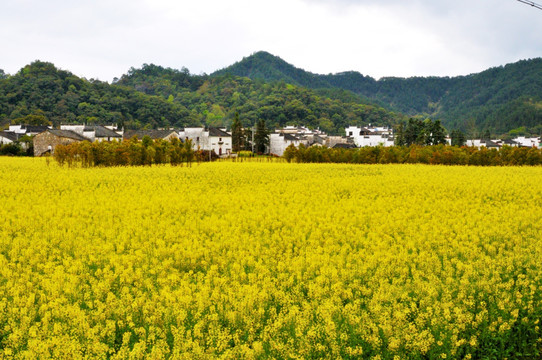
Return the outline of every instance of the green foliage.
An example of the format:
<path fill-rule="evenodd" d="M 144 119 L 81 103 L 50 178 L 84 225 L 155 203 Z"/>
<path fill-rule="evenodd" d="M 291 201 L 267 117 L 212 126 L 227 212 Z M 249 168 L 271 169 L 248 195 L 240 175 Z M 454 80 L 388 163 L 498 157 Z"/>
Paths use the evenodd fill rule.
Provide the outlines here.
<path fill-rule="evenodd" d="M 265 120 L 261 119 L 257 122 L 256 126 L 255 137 L 254 135 L 255 149 L 256 153 L 265 153 L 266 148 L 269 144 L 269 132 L 266 126 Z"/>
<path fill-rule="evenodd" d="M 436 165 L 465 165 L 488 166 L 537 166 L 542 165 L 542 149 L 505 146 L 499 150 L 495 149 L 451 146 L 443 145 L 422 146 L 414 144 L 410 146 L 376 147 L 366 147 L 351 149 L 319 147 L 307 147 L 300 145 L 297 149 L 292 145 L 285 150 L 283 157 L 287 162 L 308 163 L 340 163 L 363 164 L 380 164 L 393 163 L 397 164 L 408 163 L 414 164 L 418 163 Z"/>
<path fill-rule="evenodd" d="M 446 144 L 446 132 L 439 120 L 433 121 L 430 119 L 421 120 L 420 118 L 410 118 L 406 124 L 402 123 L 398 124 L 395 128 L 395 144 L 399 146 L 422 145 L 431 145 Z"/>
<path fill-rule="evenodd" d="M 391 112 L 377 105 L 372 104 L 353 93 L 339 89 L 313 90 L 288 84 L 283 81 L 267 83 L 261 80 L 235 76 L 228 73 L 222 74 L 218 73 L 211 76 L 190 76 L 193 82 L 176 82 L 173 71 L 153 66 L 155 76 L 163 80 L 159 83 L 151 81 L 150 75 L 146 75 L 149 65 L 139 70 L 133 69 L 117 83 L 125 85 L 146 93 L 159 95 L 167 99 L 173 94 L 175 103 L 180 104 L 188 110 L 190 121 L 206 126 L 229 126 L 233 128 L 233 122 L 237 113 L 242 128 L 250 127 L 260 119 L 265 120 L 268 127 L 281 127 L 287 125 L 304 125 L 313 128 L 321 127 L 330 134 L 340 134 L 344 132 L 344 127 L 351 125 L 365 125 L 369 123 L 377 125 L 392 125 L 403 119 L 402 115 Z M 200 85 L 196 91 L 192 91 L 196 85 Z M 156 69 L 161 69 L 157 76 Z"/>
<path fill-rule="evenodd" d="M 51 123 L 43 113 L 43 111 L 39 110 L 36 112 L 38 113 L 30 114 L 20 118 L 14 119 L 10 122 L 13 124 L 36 125 L 51 125 Z"/>
<path fill-rule="evenodd" d="M 235 114 L 239 113 L 240 124 L 245 128 L 253 125 L 260 119 L 264 119 L 268 126 L 303 125 L 315 128 L 321 127 L 332 134 L 342 134 L 345 126 L 372 123 L 376 125 L 391 125 L 403 119 L 401 115 L 390 112 L 379 106 L 369 103 L 353 93 L 338 89 L 316 91 L 280 82 L 271 83 L 228 75 L 210 77 L 206 75 L 191 75 L 186 68 L 180 71 L 145 63 L 141 69 L 132 68 L 112 85 L 95 80 L 81 79 L 66 71 L 56 69 L 53 64 L 37 61 L 22 69 L 19 73 L 0 81 L 0 117 L 4 122 L 32 120 L 26 116 L 41 115 L 56 126 L 60 123 L 96 123 L 103 124 L 116 123 L 127 128 L 151 128 L 171 126 L 230 126 Z"/>
<path fill-rule="evenodd" d="M 212 75 L 230 74 L 268 81 L 282 81 L 314 89 L 325 89 L 336 94 L 339 89 L 345 90 L 352 98 L 355 94 L 389 109 L 409 115 L 442 119 L 444 126 L 468 131 L 470 119 L 474 119 L 474 125 L 478 131 L 488 128 L 494 133 L 504 133 L 512 129 L 524 126 L 527 132 L 533 134 L 540 134 L 542 122 L 542 59 L 523 60 L 516 63 L 490 69 L 478 74 L 456 77 L 420 77 L 404 78 L 388 77 L 377 80 L 356 72 L 345 72 L 332 75 L 318 75 L 296 68 L 279 58 L 264 52 L 260 52 Z"/>
<path fill-rule="evenodd" d="M 34 123 L 52 122 L 56 127 L 60 123 L 95 123 L 106 124 L 115 123 L 128 128 L 139 128 L 148 123 L 152 128 L 166 125 L 183 126 L 191 124 L 188 110 L 178 103 L 171 103 L 161 97 L 147 95 L 124 86 L 113 85 L 95 80 L 89 80 L 78 78 L 69 72 L 55 68 L 53 64 L 40 61 L 36 61 L 20 70 L 17 74 L 0 80 L 0 117 L 4 125 L 14 120 L 18 122 L 27 121 Z"/>
<path fill-rule="evenodd" d="M 53 156 L 56 161 L 61 165 L 80 165 L 84 167 L 107 166 L 133 166 L 161 164 L 181 165 L 185 163 L 190 167 L 196 156 L 190 140 L 183 143 L 177 139 L 174 139 L 170 142 L 160 139 L 152 141 L 150 137 L 145 136 L 142 141 L 138 141 L 137 138 L 120 142 L 115 141 L 111 142 L 76 142 L 66 145 L 58 145 L 55 149 Z"/>
<path fill-rule="evenodd" d="M 458 129 L 451 131 L 451 145 L 454 146 L 464 146 L 467 140 L 465 134 L 460 130 L 456 130 Z"/>
<path fill-rule="evenodd" d="M 10 143 L 8 144 L 1 144 L 0 147 L 0 155 L 17 156 L 21 156 L 26 155 L 26 153 L 18 143 Z"/>
<path fill-rule="evenodd" d="M 242 125 L 239 119 L 239 114 L 237 111 L 231 126 L 232 140 L 232 150 L 234 153 L 238 153 L 244 146 L 244 142 L 243 129 Z"/>

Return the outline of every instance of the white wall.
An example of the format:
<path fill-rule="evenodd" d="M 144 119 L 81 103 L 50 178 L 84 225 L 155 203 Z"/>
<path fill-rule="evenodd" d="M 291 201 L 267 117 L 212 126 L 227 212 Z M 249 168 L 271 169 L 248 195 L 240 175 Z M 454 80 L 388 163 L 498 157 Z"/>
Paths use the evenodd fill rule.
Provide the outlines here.
<path fill-rule="evenodd" d="M 9 144 L 14 142 L 8 138 L 4 137 L 0 135 L 0 145 L 4 145 Z"/>
<path fill-rule="evenodd" d="M 355 126 L 351 126 L 346 128 L 345 127 L 346 136 L 351 137 L 357 147 L 372 146 L 377 146 L 381 145 L 387 147 L 394 145 L 392 130 L 386 127 L 374 127 L 376 128 L 367 127 L 366 129 L 370 131 L 376 133 L 374 134 L 364 135 L 360 134 L 362 128 Z"/>
<path fill-rule="evenodd" d="M 209 146 L 212 151 L 219 155 L 227 155 L 231 154 L 232 150 L 232 138 L 230 137 L 222 137 L 210 136 L 209 138 L 208 136 L 210 146 Z"/>
<path fill-rule="evenodd" d="M 284 139 L 284 136 L 280 136 L 282 135 L 277 133 L 273 133 L 269 135 L 270 143 L 270 153 L 275 155 L 282 156 L 287 147 L 291 145 L 292 144 L 296 147 L 298 147 L 304 141 L 289 141 Z"/>

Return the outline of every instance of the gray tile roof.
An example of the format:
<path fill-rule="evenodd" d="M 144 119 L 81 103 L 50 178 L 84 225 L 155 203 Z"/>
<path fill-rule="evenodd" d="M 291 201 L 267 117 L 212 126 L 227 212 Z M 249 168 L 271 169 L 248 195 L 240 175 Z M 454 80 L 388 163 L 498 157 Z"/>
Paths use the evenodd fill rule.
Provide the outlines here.
<path fill-rule="evenodd" d="M 114 131 L 107 128 L 103 126 L 94 126 L 95 133 L 95 137 L 104 138 L 114 137 L 118 138 L 122 138 L 122 136 Z"/>
<path fill-rule="evenodd" d="M 56 136 L 68 138 L 81 141 L 87 140 L 91 140 L 73 131 L 69 130 L 60 130 L 48 129 L 47 131 Z"/>
<path fill-rule="evenodd" d="M 284 134 L 284 140 L 289 141 L 299 141 L 300 139 L 295 136 L 291 134 L 286 134 L 288 133 Z"/>
<path fill-rule="evenodd" d="M 214 128 L 212 127 L 210 128 L 209 129 L 209 136 L 218 137 L 231 137 L 231 135 L 224 131 L 218 128 Z"/>
<path fill-rule="evenodd" d="M 126 130 L 124 133 L 123 137 L 126 139 L 130 139 L 134 137 L 134 136 L 138 136 L 136 137 L 141 140 L 144 136 L 148 136 L 152 139 L 163 139 L 167 137 L 174 132 L 176 135 L 176 131 L 172 130 Z"/>
<path fill-rule="evenodd" d="M 345 143 L 338 143 L 334 145 L 333 148 L 341 148 L 348 149 L 355 148 L 357 147 L 353 144 Z"/>
<path fill-rule="evenodd" d="M 9 139 L 11 141 L 16 141 L 18 138 L 17 134 L 13 132 L 4 131 L 0 131 L 0 137 L 3 137 Z"/>
<path fill-rule="evenodd" d="M 49 127 L 45 125 L 22 125 L 21 128 L 25 130 L 25 133 L 40 133 L 49 129 Z"/>

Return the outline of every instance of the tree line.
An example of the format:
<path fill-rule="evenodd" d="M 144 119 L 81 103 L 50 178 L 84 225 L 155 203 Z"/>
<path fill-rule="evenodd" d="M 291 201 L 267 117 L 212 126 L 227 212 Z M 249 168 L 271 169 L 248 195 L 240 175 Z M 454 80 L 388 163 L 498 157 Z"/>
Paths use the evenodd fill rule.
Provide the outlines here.
<path fill-rule="evenodd" d="M 306 147 L 302 144 L 297 148 L 292 145 L 285 150 L 283 157 L 287 162 L 306 163 L 338 163 L 361 164 L 412 164 L 416 163 L 438 165 L 465 165 L 488 166 L 520 166 L 527 165 L 531 166 L 542 165 L 542 149 L 535 148 L 503 146 L 500 150 L 492 149 L 460 146 L 437 145 L 423 146 L 415 144 L 410 146 L 374 147 L 366 147 L 350 149 L 321 147 Z"/>
<path fill-rule="evenodd" d="M 167 164 L 183 166 L 185 164 L 190 167 L 193 161 L 207 161 L 211 155 L 207 152 L 193 149 L 191 139 L 183 142 L 175 138 L 170 141 L 166 141 L 161 139 L 152 140 L 149 136 L 144 136 L 140 142 L 136 137 L 129 140 L 106 142 L 90 142 L 88 141 L 76 142 L 65 145 L 58 145 L 55 149 L 53 156 L 54 160 L 61 166 L 65 165 L 72 166 L 79 165 L 84 167 L 109 166 L 133 166 Z"/>

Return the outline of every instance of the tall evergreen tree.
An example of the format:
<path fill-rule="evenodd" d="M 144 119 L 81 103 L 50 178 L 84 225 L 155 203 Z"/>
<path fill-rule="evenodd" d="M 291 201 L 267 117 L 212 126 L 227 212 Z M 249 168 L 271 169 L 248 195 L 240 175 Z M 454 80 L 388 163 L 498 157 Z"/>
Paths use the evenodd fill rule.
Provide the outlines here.
<path fill-rule="evenodd" d="M 266 146 L 270 145 L 269 144 L 269 132 L 267 128 L 266 127 L 265 120 L 261 119 L 257 121 L 256 129 L 254 138 L 255 146 L 255 151 L 258 153 L 264 153 L 266 149 Z"/>
<path fill-rule="evenodd" d="M 451 145 L 454 146 L 461 146 L 465 145 L 466 141 L 466 137 L 464 133 L 461 131 L 456 129 L 451 132 Z"/>
<path fill-rule="evenodd" d="M 234 153 L 238 153 L 240 151 L 244 148 L 244 137 L 243 128 L 241 123 L 239 119 L 239 114 L 240 113 L 236 112 L 232 124 L 231 128 L 232 134 L 232 150 Z"/>
<path fill-rule="evenodd" d="M 432 122 L 431 137 L 431 144 L 434 145 L 442 144 L 446 144 L 446 132 L 444 128 L 441 124 L 441 120 L 435 120 L 433 124 Z"/>

